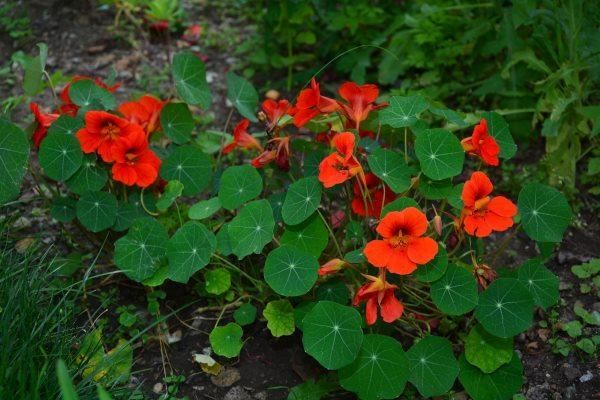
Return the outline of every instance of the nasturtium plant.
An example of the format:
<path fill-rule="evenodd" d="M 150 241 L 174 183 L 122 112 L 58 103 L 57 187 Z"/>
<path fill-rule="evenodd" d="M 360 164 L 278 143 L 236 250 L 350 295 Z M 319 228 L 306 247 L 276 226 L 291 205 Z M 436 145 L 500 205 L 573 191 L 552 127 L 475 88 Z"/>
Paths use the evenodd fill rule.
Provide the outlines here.
<path fill-rule="evenodd" d="M 3 161 L 0 164 L 0 181 L 3 183 L 0 186 L 0 204 L 11 200 L 18 195 L 24 175 L 27 169 L 28 161 L 27 162 L 30 147 L 29 143 L 23 131 L 15 125 L 8 122 L 0 117 L 0 159 Z"/>
<path fill-rule="evenodd" d="M 220 177 L 219 197 L 218 197 L 223 208 L 230 210 L 236 209 L 243 204 L 257 197 L 262 191 L 262 187 L 263 183 L 260 175 L 255 169 L 247 165 L 242 166 L 235 166 L 227 168 Z"/>
<path fill-rule="evenodd" d="M 514 350 L 513 337 L 531 327 L 535 307 L 549 308 L 558 302 L 558 277 L 543 264 L 574 218 L 566 198 L 556 189 L 534 181 L 520 182 L 517 202 L 505 179 L 498 185 L 505 164 L 518 152 L 509 124 L 500 113 L 451 110 L 427 95 L 382 96 L 376 84 L 342 83 L 335 98 L 315 78 L 290 102 L 271 90 L 264 102 L 248 80 L 231 71 L 227 75 L 227 100 L 218 106 L 230 107 L 225 128 L 206 127 L 213 99 L 202 60 L 190 50 L 174 54 L 171 71 L 176 95 L 168 100 L 146 94 L 133 101 L 119 103 L 113 93 L 120 84 L 87 77 L 73 78 L 58 94 L 59 103 L 50 114 L 34 102 L 30 106 L 35 118 L 31 139 L 6 116 L 0 117 L 0 203 L 15 200 L 29 165 L 35 186 L 48 201 L 50 215 L 62 224 L 77 224 L 92 240 L 109 243 L 103 249 L 126 278 L 148 288 L 149 311 L 157 316 L 167 292 L 160 288 L 169 281 L 190 285 L 220 316 L 208 339 L 215 355 L 230 358 L 239 356 L 245 329 L 263 323 L 274 338 L 299 334 L 304 350 L 329 373 L 291 389 L 290 398 L 350 390 L 361 400 L 391 399 L 401 397 L 439 397 L 463 390 L 474 400 L 509 399 L 522 387 L 522 363 Z M 521 229 L 537 246 L 543 256 L 512 266 L 506 250 Z M 588 325 L 599 324 L 594 314 L 577 305 L 574 313 Z M 589 353 L 597 344 L 584 337 L 575 345 Z M 42 87 L 30 79 L 39 75 L 40 58 L 27 79 L 29 88 Z M 574 269 L 584 279 L 598 278 L 584 267 Z M 37 150 L 39 162 L 27 163 L 30 149 Z M 584 328 L 573 324 L 565 328 L 573 335 Z"/>
<path fill-rule="evenodd" d="M 459 366 L 452 349 L 452 344 L 445 338 L 430 335 L 425 337 L 412 346 L 407 352 L 409 363 L 409 380 L 417 389 L 422 396 L 427 397 L 439 396 L 445 393 L 451 389 L 455 380 L 459 373 Z"/>
<path fill-rule="evenodd" d="M 212 349 L 217 355 L 229 358 L 237 357 L 241 350 L 243 343 L 241 339 L 243 335 L 243 330 L 238 324 L 232 323 L 228 323 L 227 325 L 214 328 L 210 334 L 209 338 Z"/>
<path fill-rule="evenodd" d="M 267 321 L 267 326 L 269 330 L 274 337 L 278 337 L 291 335 L 295 331 L 294 308 L 288 300 L 275 300 L 268 303 L 263 311 L 263 315 Z"/>
<path fill-rule="evenodd" d="M 319 265 L 315 257 L 296 248 L 291 246 L 283 246 L 271 251 L 268 255 L 264 267 L 264 277 L 266 282 L 276 293 L 286 296 L 297 296 L 305 294 L 312 288 L 317 280 Z"/>
<path fill-rule="evenodd" d="M 185 145 L 175 148 L 172 152 L 164 161 L 161 167 L 160 172 L 161 177 L 168 181 L 173 180 L 179 180 L 183 185 L 183 194 L 187 196 L 198 194 L 208 186 L 212 179 L 212 169 L 211 162 L 208 156 L 201 151 L 198 147 L 191 145 Z"/>
<path fill-rule="evenodd" d="M 296 225 L 303 222 L 316 211 L 321 201 L 322 186 L 318 181 L 316 177 L 308 177 L 297 181 L 290 185 L 287 191 L 282 207 L 281 212 L 283 220 L 287 225 Z"/>
<path fill-rule="evenodd" d="M 324 367 L 328 369 L 338 369 L 350 364 L 358 357 L 364 337 L 362 327 L 360 314 L 354 309 L 334 302 L 326 301 L 320 301 L 309 311 L 302 321 L 303 329 L 303 343 L 305 351 L 312 356 Z"/>
<path fill-rule="evenodd" d="M 339 370 L 340 385 L 344 388 L 358 394 L 359 398 L 368 400 L 389 399 L 395 398 L 402 394 L 409 375 L 409 360 L 400 343 L 388 336 L 371 334 L 365 335 L 357 358 L 349 365 Z"/>
<path fill-rule="evenodd" d="M 431 285 L 431 297 L 433 301 L 439 309 L 450 315 L 462 315 L 472 310 L 477 306 L 478 302 L 477 283 L 473 275 L 463 268 L 455 265 L 449 265 L 446 270 L 445 274 Z"/>
<path fill-rule="evenodd" d="M 266 245 L 272 241 L 275 224 L 271 207 L 267 200 L 257 200 L 248 203 L 240 210 L 238 214 L 229 224 L 227 229 L 233 253 L 240 259 L 252 254 L 257 254 L 261 252 Z"/>
<path fill-rule="evenodd" d="M 169 240 L 167 247 L 167 256 L 169 260 L 169 278 L 178 282 L 187 282 L 194 273 L 203 268 L 208 264 L 212 255 L 216 248 L 216 239 L 214 233 L 201 224 L 193 221 L 189 221 L 180 228 L 177 231 Z"/>
<path fill-rule="evenodd" d="M 140 282 L 147 278 L 151 277 L 159 268 L 161 259 L 167 255 L 167 249 L 168 235 L 164 227 L 154 219 L 148 217 L 144 217 L 136 220 L 129 229 L 126 235 L 115 242 L 115 263 L 121 270 L 126 275 L 131 279 Z"/>
<path fill-rule="evenodd" d="M 235 321 L 238 325 L 243 326 L 249 325 L 255 322 L 257 314 L 257 308 L 250 303 L 245 303 L 235 310 L 233 317 Z"/>
<path fill-rule="evenodd" d="M 185 103 L 167 103 L 162 109 L 160 116 L 160 123 L 166 135 L 177 144 L 185 144 L 191 139 L 191 135 L 194 128 L 194 122 L 193 117 L 188 107 Z"/>

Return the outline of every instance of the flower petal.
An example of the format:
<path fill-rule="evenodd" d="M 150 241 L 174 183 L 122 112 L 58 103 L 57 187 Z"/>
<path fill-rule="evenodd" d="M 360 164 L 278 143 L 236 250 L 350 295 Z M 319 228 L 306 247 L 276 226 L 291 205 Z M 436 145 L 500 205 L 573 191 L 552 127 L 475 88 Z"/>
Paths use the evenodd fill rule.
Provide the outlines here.
<path fill-rule="evenodd" d="M 374 240 L 369 242 L 368 242 L 363 251 L 364 254 L 369 263 L 377 267 L 381 268 L 385 267 L 392 256 L 394 252 L 392 247 L 386 242 L 382 240 Z"/>
<path fill-rule="evenodd" d="M 435 256 L 438 252 L 438 243 L 431 238 L 427 237 L 423 237 L 421 238 L 414 238 L 409 242 L 407 250 L 407 254 L 409 259 L 413 262 L 417 264 L 425 264 L 431 261 Z"/>
<path fill-rule="evenodd" d="M 407 275 L 411 273 L 416 269 L 417 265 L 412 261 L 408 257 L 406 249 L 398 247 L 394 249 L 393 254 L 390 256 L 387 264 L 387 268 L 390 272 L 401 275 Z"/>

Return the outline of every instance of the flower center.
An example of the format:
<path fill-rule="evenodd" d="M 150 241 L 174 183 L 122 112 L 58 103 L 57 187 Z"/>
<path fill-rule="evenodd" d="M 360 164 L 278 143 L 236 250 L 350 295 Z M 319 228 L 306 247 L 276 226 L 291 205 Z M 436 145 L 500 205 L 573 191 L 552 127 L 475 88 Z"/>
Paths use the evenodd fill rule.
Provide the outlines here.
<path fill-rule="evenodd" d="M 112 123 L 107 123 L 102 129 L 102 134 L 105 138 L 109 138 L 113 139 L 119 136 L 120 129 L 115 125 Z"/>
<path fill-rule="evenodd" d="M 474 209 L 479 211 L 484 210 L 488 207 L 487 206 L 491 199 L 490 196 L 487 196 L 483 198 L 477 200 L 474 205 Z"/>
<path fill-rule="evenodd" d="M 125 156 L 126 159 L 129 164 L 134 164 L 137 158 L 137 154 L 133 153 L 126 153 Z"/>
<path fill-rule="evenodd" d="M 410 237 L 406 235 L 402 235 L 402 234 L 401 230 L 397 235 L 392 237 L 388 239 L 388 242 L 391 246 L 396 247 L 403 247 L 407 246 L 410 239 Z"/>

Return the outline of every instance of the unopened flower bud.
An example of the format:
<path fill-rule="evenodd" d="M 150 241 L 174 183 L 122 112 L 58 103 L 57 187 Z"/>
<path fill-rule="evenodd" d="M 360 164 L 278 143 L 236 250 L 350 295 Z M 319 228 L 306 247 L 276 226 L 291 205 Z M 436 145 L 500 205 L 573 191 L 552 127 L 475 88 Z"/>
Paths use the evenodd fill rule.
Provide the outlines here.
<path fill-rule="evenodd" d="M 319 268 L 318 273 L 319 276 L 323 276 L 335 273 L 343 268 L 345 264 L 345 261 L 337 258 L 331 260 L 324 264 Z"/>
<path fill-rule="evenodd" d="M 442 235 L 442 221 L 441 216 L 437 215 L 436 214 L 432 221 L 435 230 L 439 237 L 440 236 Z"/>

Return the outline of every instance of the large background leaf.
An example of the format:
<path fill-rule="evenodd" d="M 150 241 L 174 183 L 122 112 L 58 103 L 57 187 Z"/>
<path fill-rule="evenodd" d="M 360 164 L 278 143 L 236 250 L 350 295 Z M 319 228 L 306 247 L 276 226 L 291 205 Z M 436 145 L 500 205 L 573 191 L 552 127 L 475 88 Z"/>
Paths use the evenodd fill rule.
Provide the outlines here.
<path fill-rule="evenodd" d="M 227 86 L 227 97 L 240 113 L 243 116 L 251 121 L 256 122 L 258 121 L 256 114 L 259 100 L 259 96 L 256 90 L 250 82 L 230 71 L 226 74 Z"/>
<path fill-rule="evenodd" d="M 212 97 L 209 86 L 206 81 L 206 77 L 205 66 L 198 56 L 189 51 L 185 51 L 175 55 L 173 59 L 172 73 L 176 88 L 178 94 L 186 103 L 199 106 L 205 110 L 209 108 L 212 102 Z"/>
<path fill-rule="evenodd" d="M 27 168 L 29 152 L 29 143 L 25 134 L 21 129 L 5 120 L 0 117 L 0 183 L 0 204 L 4 203 L 12 199 L 18 195 L 25 172 Z"/>

